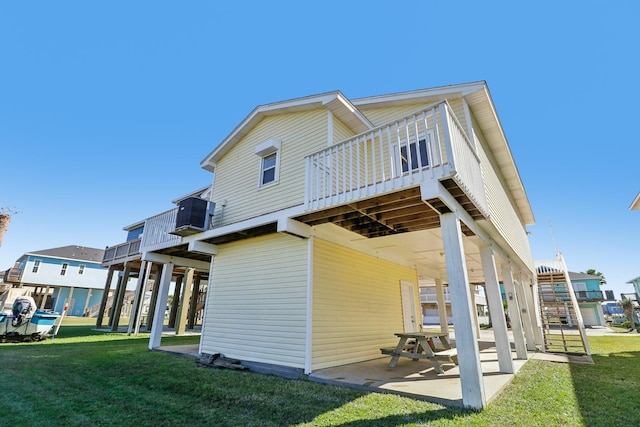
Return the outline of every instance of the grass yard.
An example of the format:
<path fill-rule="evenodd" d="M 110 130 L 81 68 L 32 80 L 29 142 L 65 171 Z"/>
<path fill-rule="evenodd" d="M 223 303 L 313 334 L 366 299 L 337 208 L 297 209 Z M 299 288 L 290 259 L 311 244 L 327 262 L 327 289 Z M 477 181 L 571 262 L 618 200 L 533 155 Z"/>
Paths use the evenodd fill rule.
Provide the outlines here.
<path fill-rule="evenodd" d="M 389 394 L 361 392 L 299 380 L 290 380 L 254 373 L 197 367 L 193 360 L 164 353 L 147 351 L 148 334 L 132 337 L 117 333 L 99 333 L 77 320 L 65 319 L 58 338 L 39 343 L 0 344 L 0 426 L 336 426 L 363 427 L 428 425 L 433 426 L 616 426 L 637 425 L 640 415 L 640 337 L 590 337 L 595 365 L 570 365 L 530 360 L 504 392 L 480 414 Z M 163 345 L 198 343 L 199 337 L 163 337 Z"/>

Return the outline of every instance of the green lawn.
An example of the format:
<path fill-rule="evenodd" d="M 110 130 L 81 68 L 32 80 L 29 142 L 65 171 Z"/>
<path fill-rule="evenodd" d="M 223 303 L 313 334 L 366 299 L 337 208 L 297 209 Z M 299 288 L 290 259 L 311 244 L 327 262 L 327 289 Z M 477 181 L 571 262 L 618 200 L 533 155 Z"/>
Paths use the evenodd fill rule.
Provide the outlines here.
<path fill-rule="evenodd" d="M 164 353 L 147 351 L 148 333 L 129 338 L 126 334 L 94 332 L 81 321 L 66 319 L 57 338 L 40 343 L 0 344 L 0 426 L 187 426 L 337 426 L 362 427 L 427 425 L 440 426 L 617 426 L 636 425 L 640 419 L 640 337 L 591 337 L 590 341 L 595 365 L 569 365 L 533 360 L 528 362 L 504 392 L 481 413 L 474 413 L 389 394 L 361 392 L 299 380 L 290 380 L 254 373 L 197 367 L 193 360 Z M 199 337 L 163 337 L 163 345 L 198 343 Z"/>

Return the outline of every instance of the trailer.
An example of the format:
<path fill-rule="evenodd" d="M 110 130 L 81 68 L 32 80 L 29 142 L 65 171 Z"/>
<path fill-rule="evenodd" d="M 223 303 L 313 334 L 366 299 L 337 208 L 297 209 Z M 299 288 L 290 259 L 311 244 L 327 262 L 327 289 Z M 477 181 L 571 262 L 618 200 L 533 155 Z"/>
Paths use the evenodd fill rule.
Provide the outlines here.
<path fill-rule="evenodd" d="M 38 310 L 36 307 L 35 302 L 32 297 L 20 297 L 15 300 L 11 313 L 0 313 L 0 343 L 13 342 L 23 342 L 40 341 L 52 336 L 51 332 L 56 322 L 60 318 L 60 314 L 54 312 Z"/>

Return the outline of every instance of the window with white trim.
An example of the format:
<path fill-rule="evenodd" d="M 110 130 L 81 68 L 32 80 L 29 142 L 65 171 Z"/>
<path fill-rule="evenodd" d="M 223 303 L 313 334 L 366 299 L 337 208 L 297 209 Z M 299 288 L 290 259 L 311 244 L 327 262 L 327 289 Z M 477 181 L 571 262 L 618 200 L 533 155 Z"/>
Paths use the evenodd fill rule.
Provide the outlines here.
<path fill-rule="evenodd" d="M 277 152 L 265 156 L 262 158 L 261 167 L 261 175 L 260 186 L 264 186 L 277 181 L 277 163 L 278 157 Z"/>
<path fill-rule="evenodd" d="M 80 264 L 79 266 L 78 273 L 79 275 L 83 275 L 84 274 L 85 266 L 86 265 Z"/>
<path fill-rule="evenodd" d="M 32 273 L 38 273 L 41 261 L 37 259 L 35 260 L 34 261 L 33 267 L 32 269 Z"/>
<path fill-rule="evenodd" d="M 61 267 L 60 275 L 63 276 L 65 275 L 68 267 L 68 265 L 67 263 L 63 263 Z"/>
<path fill-rule="evenodd" d="M 279 178 L 279 154 L 281 146 L 280 140 L 272 138 L 258 144 L 255 148 L 255 154 L 261 157 L 259 186 L 261 187 L 272 184 L 277 183 Z"/>

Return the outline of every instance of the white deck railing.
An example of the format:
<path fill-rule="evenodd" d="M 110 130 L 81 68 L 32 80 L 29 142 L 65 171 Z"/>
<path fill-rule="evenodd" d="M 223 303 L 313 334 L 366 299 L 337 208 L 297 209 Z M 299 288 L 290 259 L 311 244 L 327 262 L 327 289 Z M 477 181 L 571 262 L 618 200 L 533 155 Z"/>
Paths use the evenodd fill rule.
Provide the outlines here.
<path fill-rule="evenodd" d="M 157 250 L 178 245 L 181 243 L 182 237 L 168 233 L 175 230 L 178 208 L 174 208 L 170 210 L 146 219 L 145 221 L 143 235 L 142 234 L 141 252 Z"/>
<path fill-rule="evenodd" d="M 103 263 L 116 261 L 140 254 L 141 239 L 139 238 L 137 239 L 131 240 L 117 245 L 106 248 L 103 258 Z"/>
<path fill-rule="evenodd" d="M 305 203 L 308 210 L 320 209 L 417 185 L 424 181 L 452 177 L 482 212 L 487 213 L 486 199 L 479 160 L 474 147 L 446 101 L 442 101 L 404 118 L 373 129 L 314 153 L 306 157 L 306 184 Z"/>

